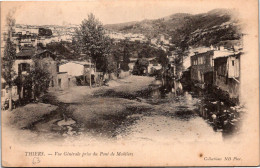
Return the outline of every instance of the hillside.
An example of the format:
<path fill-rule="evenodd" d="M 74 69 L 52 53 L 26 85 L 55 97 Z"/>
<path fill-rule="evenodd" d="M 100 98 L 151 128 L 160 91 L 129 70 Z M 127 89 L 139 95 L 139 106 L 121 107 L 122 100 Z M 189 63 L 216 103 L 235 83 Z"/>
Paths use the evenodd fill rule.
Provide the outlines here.
<path fill-rule="evenodd" d="M 163 33 L 169 33 L 174 30 L 181 27 L 181 26 L 184 22 L 186 17 L 190 16 L 190 14 L 181 13 L 177 13 L 177 14 L 154 20 L 145 20 L 138 22 L 130 22 L 117 24 L 113 24 L 105 25 L 105 28 L 109 30 L 118 31 L 124 33 L 141 33 L 151 38 L 156 37 L 157 34 L 158 36 L 158 32 Z"/>
<path fill-rule="evenodd" d="M 141 33 L 150 38 L 157 38 L 159 34 L 163 34 L 168 37 L 171 37 L 172 41 L 171 41 L 176 47 L 180 47 L 184 48 L 188 46 L 204 46 L 217 45 L 220 43 L 228 43 L 234 40 L 239 40 L 241 35 L 240 30 L 239 21 L 233 17 L 235 12 L 231 10 L 221 9 L 216 9 L 205 13 L 193 15 L 185 13 L 179 13 L 175 14 L 162 18 L 154 20 L 145 20 L 138 22 L 130 22 L 126 23 L 105 25 L 106 29 L 115 31 L 123 33 Z"/>

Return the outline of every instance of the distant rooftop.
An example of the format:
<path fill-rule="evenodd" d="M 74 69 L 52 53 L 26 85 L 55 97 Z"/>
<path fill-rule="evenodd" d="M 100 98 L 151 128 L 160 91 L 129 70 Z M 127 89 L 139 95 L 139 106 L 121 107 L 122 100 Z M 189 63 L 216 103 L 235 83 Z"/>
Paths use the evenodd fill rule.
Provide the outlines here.
<path fill-rule="evenodd" d="M 20 51 L 20 53 L 19 51 L 16 55 L 16 57 L 24 59 L 31 59 L 31 57 L 35 55 L 39 55 L 43 53 L 47 52 L 51 53 L 51 55 L 53 58 L 54 60 L 56 57 L 56 55 L 55 55 L 51 52 L 47 50 L 36 50 L 36 48 L 32 47 L 22 47 Z"/>

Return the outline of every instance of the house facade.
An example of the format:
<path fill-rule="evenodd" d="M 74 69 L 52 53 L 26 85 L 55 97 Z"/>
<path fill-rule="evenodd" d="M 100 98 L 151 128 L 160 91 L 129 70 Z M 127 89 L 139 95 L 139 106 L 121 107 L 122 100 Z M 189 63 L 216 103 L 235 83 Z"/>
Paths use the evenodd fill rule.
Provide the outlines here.
<path fill-rule="evenodd" d="M 1 96 L 1 101 L 4 102 L 10 97 L 10 94 L 12 94 L 12 99 L 15 101 L 19 99 L 22 100 L 28 100 L 32 98 L 33 97 L 32 93 L 32 89 L 31 86 L 26 83 L 25 82 L 26 77 L 27 77 L 35 64 L 36 63 L 50 74 L 50 79 L 51 79 L 50 83 L 46 83 L 46 85 L 48 85 L 50 89 L 52 88 L 56 88 L 58 83 L 57 78 L 57 71 L 56 56 L 52 53 L 50 51 L 44 50 L 38 51 L 33 47 L 22 47 L 20 51 L 16 54 L 16 58 L 13 64 L 13 69 L 16 75 L 14 78 L 15 84 L 15 86 L 12 86 L 12 90 L 6 86 L 4 79 L 2 79 Z M 36 61 L 32 60 L 36 58 Z"/>
<path fill-rule="evenodd" d="M 195 52 L 195 55 L 191 56 L 190 58 L 191 66 L 190 71 L 191 69 L 190 75 L 191 73 L 191 81 L 199 86 L 200 86 L 203 88 L 205 87 L 205 83 L 207 85 L 212 85 L 213 83 L 213 79 L 214 63 L 214 59 L 217 58 L 222 57 L 226 57 L 234 54 L 234 52 L 232 51 L 226 50 L 222 49 L 224 50 L 210 50 L 206 52 L 200 53 Z"/>
<path fill-rule="evenodd" d="M 213 78 L 210 81 L 210 73 L 213 73 L 213 61 L 214 51 L 211 50 L 203 53 L 194 53 L 196 54 L 190 57 L 191 61 L 191 73 L 190 71 L 191 77 L 191 81 L 194 83 L 204 84 L 205 82 L 210 83 L 212 82 Z"/>
<path fill-rule="evenodd" d="M 31 88 L 25 88 L 27 87 L 25 86 L 30 87 L 26 85 L 24 81 L 27 75 L 28 75 L 35 64 L 35 63 L 50 74 L 50 83 L 46 83 L 46 85 L 48 85 L 50 89 L 53 88 L 57 87 L 57 70 L 56 57 L 54 54 L 47 50 L 37 51 L 35 48 L 31 47 L 24 47 L 16 54 L 16 58 L 13 65 L 13 68 L 17 76 L 17 83 L 15 87 L 17 87 L 17 93 L 20 99 L 27 98 L 31 98 L 32 96 Z M 33 59 L 37 59 L 37 61 L 33 61 Z"/>
<path fill-rule="evenodd" d="M 239 99 L 240 87 L 240 59 L 241 53 L 237 53 L 237 54 L 230 55 L 228 56 L 218 57 L 214 59 L 214 86 L 219 89 L 220 89 L 228 94 L 228 96 L 232 99 Z"/>

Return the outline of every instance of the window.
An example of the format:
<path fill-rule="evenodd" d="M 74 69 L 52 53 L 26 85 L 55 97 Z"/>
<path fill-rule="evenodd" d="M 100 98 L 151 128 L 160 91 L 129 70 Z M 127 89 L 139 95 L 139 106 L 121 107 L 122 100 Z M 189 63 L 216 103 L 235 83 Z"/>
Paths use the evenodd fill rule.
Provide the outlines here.
<path fill-rule="evenodd" d="M 211 62 L 211 66 L 214 66 L 214 60 L 212 58 L 210 64 Z"/>
<path fill-rule="evenodd" d="M 236 61 L 232 60 L 232 66 L 234 66 L 235 62 Z"/>
<path fill-rule="evenodd" d="M 199 65 L 203 64 L 203 58 L 201 57 L 198 58 L 199 64 Z"/>
<path fill-rule="evenodd" d="M 30 65 L 26 63 L 22 63 L 22 71 L 29 71 L 30 69 Z"/>
<path fill-rule="evenodd" d="M 51 80 L 51 86 L 54 87 L 54 82 L 55 81 Z"/>
<path fill-rule="evenodd" d="M 61 79 L 58 79 L 58 85 L 61 89 Z"/>
<path fill-rule="evenodd" d="M 30 64 L 26 63 L 22 63 L 18 65 L 18 74 L 20 74 L 25 71 L 28 72 L 30 71 Z"/>

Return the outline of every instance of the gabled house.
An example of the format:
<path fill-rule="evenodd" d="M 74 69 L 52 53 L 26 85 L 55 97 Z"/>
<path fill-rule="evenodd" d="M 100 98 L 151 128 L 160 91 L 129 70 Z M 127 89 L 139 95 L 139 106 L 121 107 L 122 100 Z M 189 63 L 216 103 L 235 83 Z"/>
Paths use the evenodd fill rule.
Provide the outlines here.
<path fill-rule="evenodd" d="M 56 55 L 51 52 L 47 50 L 36 50 L 35 48 L 31 47 L 24 47 L 20 52 L 16 54 L 16 59 L 14 63 L 14 70 L 18 76 L 22 74 L 25 74 L 29 72 L 33 64 L 34 64 L 33 57 L 37 59 L 37 63 L 42 66 L 43 69 L 45 69 L 51 74 L 52 78 L 55 78 L 57 76 L 57 72 Z M 55 81 L 52 82 L 55 83 Z"/>
<path fill-rule="evenodd" d="M 37 64 L 41 66 L 44 70 L 48 71 L 51 76 L 51 80 L 50 83 L 46 83 L 46 85 L 49 85 L 49 88 L 53 88 L 57 87 L 57 72 L 56 55 L 55 55 L 49 51 L 45 50 L 36 50 L 35 48 L 31 47 L 22 47 L 20 51 L 16 54 L 16 58 L 13 65 L 14 72 L 15 70 L 16 77 L 14 77 L 16 86 L 13 86 L 11 92 L 9 88 L 5 86 L 5 82 L 2 78 L 1 98 L 2 102 L 9 98 L 10 94 L 11 93 L 12 93 L 12 98 L 15 102 L 19 98 L 21 99 L 19 100 L 26 99 L 30 99 L 32 98 L 32 94 L 31 89 L 33 88 L 26 88 L 28 87 L 25 82 L 25 78 L 30 72 L 35 63 L 33 60 L 33 58 L 37 59 Z"/>
<path fill-rule="evenodd" d="M 31 93 L 24 89 L 24 85 L 23 81 L 25 76 L 28 75 L 32 67 L 35 63 L 32 58 L 38 59 L 36 63 L 40 66 L 45 70 L 48 71 L 51 76 L 51 81 L 45 85 L 49 85 L 50 88 L 55 88 L 57 85 L 57 72 L 56 55 L 47 50 L 36 50 L 35 48 L 31 47 L 25 47 L 16 54 L 16 59 L 13 66 L 14 70 L 16 73 L 19 81 L 20 81 L 18 86 L 17 87 L 18 93 L 20 98 L 29 97 L 31 97 Z"/>
<path fill-rule="evenodd" d="M 16 54 L 16 59 L 13 66 L 14 70 L 15 71 L 17 75 L 22 75 L 20 74 L 26 73 L 30 71 L 30 67 L 31 67 L 33 63 L 32 56 L 36 53 L 36 49 L 32 47 L 23 47 L 23 49 L 19 52 Z"/>

